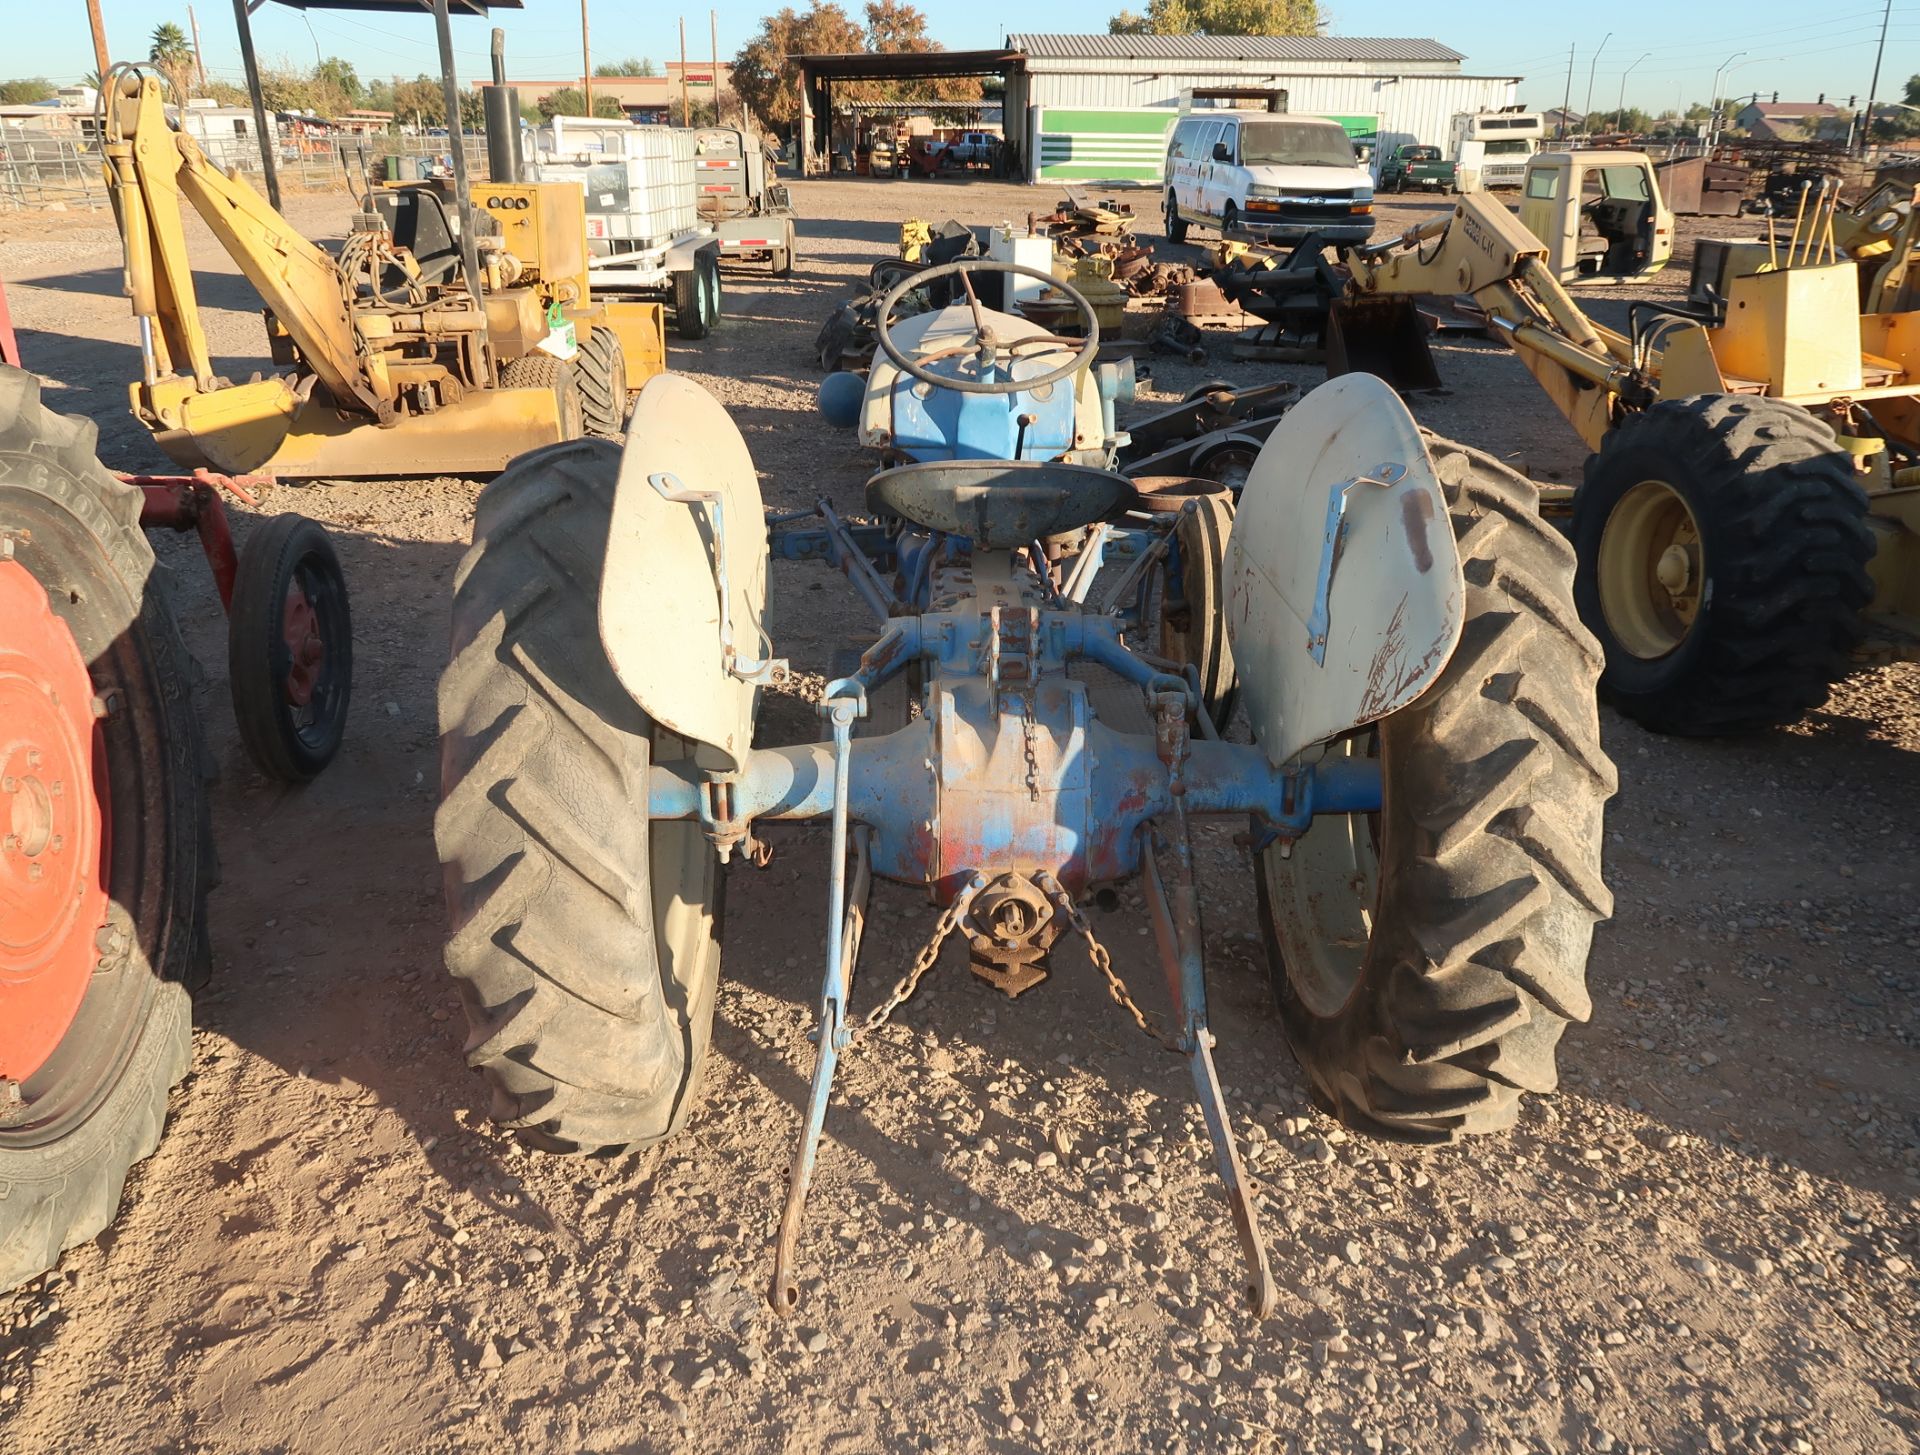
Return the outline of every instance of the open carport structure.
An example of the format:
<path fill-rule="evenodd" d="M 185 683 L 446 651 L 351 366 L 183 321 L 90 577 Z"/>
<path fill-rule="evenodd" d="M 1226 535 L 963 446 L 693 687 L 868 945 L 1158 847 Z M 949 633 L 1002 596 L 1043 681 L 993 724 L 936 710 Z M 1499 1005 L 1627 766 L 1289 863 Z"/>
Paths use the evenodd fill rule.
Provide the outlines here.
<path fill-rule="evenodd" d="M 871 81 L 902 83 L 974 78 L 1000 78 L 1004 83 L 1025 61 L 1017 50 L 993 50 L 884 53 L 821 53 L 795 57 L 800 73 L 801 111 L 799 134 L 799 157 L 803 175 L 823 174 L 830 170 L 833 88 L 837 84 Z M 1018 146 L 1019 130 L 1009 128 L 1008 143 Z"/>

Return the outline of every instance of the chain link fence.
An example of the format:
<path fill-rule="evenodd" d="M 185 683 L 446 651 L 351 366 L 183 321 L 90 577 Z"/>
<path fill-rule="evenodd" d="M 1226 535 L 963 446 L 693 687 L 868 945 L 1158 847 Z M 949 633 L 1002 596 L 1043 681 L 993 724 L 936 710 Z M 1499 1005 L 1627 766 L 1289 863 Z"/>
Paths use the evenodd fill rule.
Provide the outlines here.
<path fill-rule="evenodd" d="M 277 164 L 282 192 L 363 191 L 366 181 L 408 180 L 451 173 L 451 155 L 446 136 L 379 136 L 364 138 L 304 136 L 281 138 Z M 0 136 L 0 211 L 106 208 L 110 204 L 99 143 L 72 138 L 39 137 L 13 132 Z M 222 171 L 236 171 L 263 192 L 261 153 L 252 138 L 235 136 L 200 139 L 201 151 Z M 485 139 L 463 136 L 470 179 L 482 180 L 488 177 Z"/>

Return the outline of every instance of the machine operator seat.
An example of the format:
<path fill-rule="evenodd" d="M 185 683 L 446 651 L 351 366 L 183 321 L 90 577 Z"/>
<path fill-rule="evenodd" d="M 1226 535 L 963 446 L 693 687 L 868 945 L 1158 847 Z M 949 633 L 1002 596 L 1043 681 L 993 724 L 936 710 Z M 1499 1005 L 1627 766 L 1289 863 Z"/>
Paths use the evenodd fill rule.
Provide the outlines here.
<path fill-rule="evenodd" d="M 1133 498 L 1134 484 L 1124 476 L 1092 467 L 1053 462 L 964 459 L 906 463 L 881 472 L 869 480 L 866 491 L 869 507 L 929 530 L 969 539 L 976 550 L 1011 550 L 1048 537 L 1070 533 L 1113 515 Z"/>

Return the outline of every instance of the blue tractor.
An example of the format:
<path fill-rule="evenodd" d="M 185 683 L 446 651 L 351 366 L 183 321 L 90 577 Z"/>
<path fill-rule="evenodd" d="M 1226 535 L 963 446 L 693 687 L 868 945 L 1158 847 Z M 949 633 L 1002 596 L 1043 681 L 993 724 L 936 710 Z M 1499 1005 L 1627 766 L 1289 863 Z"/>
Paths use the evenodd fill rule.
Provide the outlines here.
<path fill-rule="evenodd" d="M 883 456 L 856 522 L 822 499 L 812 513 L 768 520 L 745 444 L 720 404 L 684 377 L 661 375 L 639 394 L 624 447 L 587 439 L 529 453 L 484 491 L 455 591 L 452 658 L 439 686 L 445 772 L 437 832 L 452 917 L 447 959 L 471 1018 L 469 1058 L 491 1081 L 494 1116 L 543 1148 L 589 1150 L 657 1142 L 686 1119 L 706 1049 L 720 958 L 716 915 L 724 864 L 761 855 L 763 825 L 808 820 L 832 826 L 816 1062 L 774 1256 L 770 1301 L 791 1310 L 804 1205 L 838 1059 L 906 1000 L 953 937 L 989 986 L 1016 997 L 1046 977 L 1058 941 L 1079 941 L 1114 1001 L 1188 1064 L 1246 1259 L 1255 1314 L 1273 1310 L 1276 1288 L 1213 1060 L 1191 826 L 1208 815 L 1243 824 L 1281 1022 L 1320 1105 L 1374 1136 L 1427 1143 L 1508 1125 L 1523 1093 L 1551 1090 L 1561 1030 L 1590 1013 L 1584 973 L 1593 924 L 1611 911 L 1600 869 L 1602 809 L 1616 782 L 1596 724 L 1597 648 L 1572 607 L 1570 549 L 1538 517 L 1533 488 L 1489 457 L 1423 434 L 1393 391 L 1367 374 L 1334 379 L 1291 408 L 1254 456 L 1239 490 L 1135 481 L 1115 471 L 1131 368 L 1102 364 L 1093 309 L 1069 287 L 1084 330 L 1066 337 L 982 305 L 974 282 L 1014 266 L 971 260 L 905 277 L 882 304 L 870 376 L 829 386 L 827 402 Z M 872 644 L 821 695 L 822 741 L 778 748 L 753 743 L 756 698 L 788 677 L 765 614 L 769 559 L 834 561 L 874 614 Z M 877 877 L 925 889 L 934 914 L 928 942 L 890 994 L 857 1014 L 851 997 L 868 889 Z M 1122 981 L 1083 907 L 1101 889 L 1139 879 L 1165 979 L 1164 1005 Z M 904 296 L 944 281 L 958 300 L 894 322 Z"/>

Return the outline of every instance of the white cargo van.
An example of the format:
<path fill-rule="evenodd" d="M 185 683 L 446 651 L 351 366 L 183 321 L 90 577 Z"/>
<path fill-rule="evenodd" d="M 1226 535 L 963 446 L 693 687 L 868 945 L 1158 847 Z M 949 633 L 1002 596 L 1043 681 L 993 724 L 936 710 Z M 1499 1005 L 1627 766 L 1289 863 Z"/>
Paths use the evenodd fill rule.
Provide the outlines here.
<path fill-rule="evenodd" d="M 1243 229 L 1290 242 L 1317 232 L 1340 244 L 1364 243 L 1373 231 L 1373 182 L 1341 126 L 1326 119 L 1269 112 L 1195 111 L 1182 115 L 1172 130 L 1165 159 L 1163 208 L 1169 240 L 1181 241 L 1190 222 L 1227 231 Z"/>

